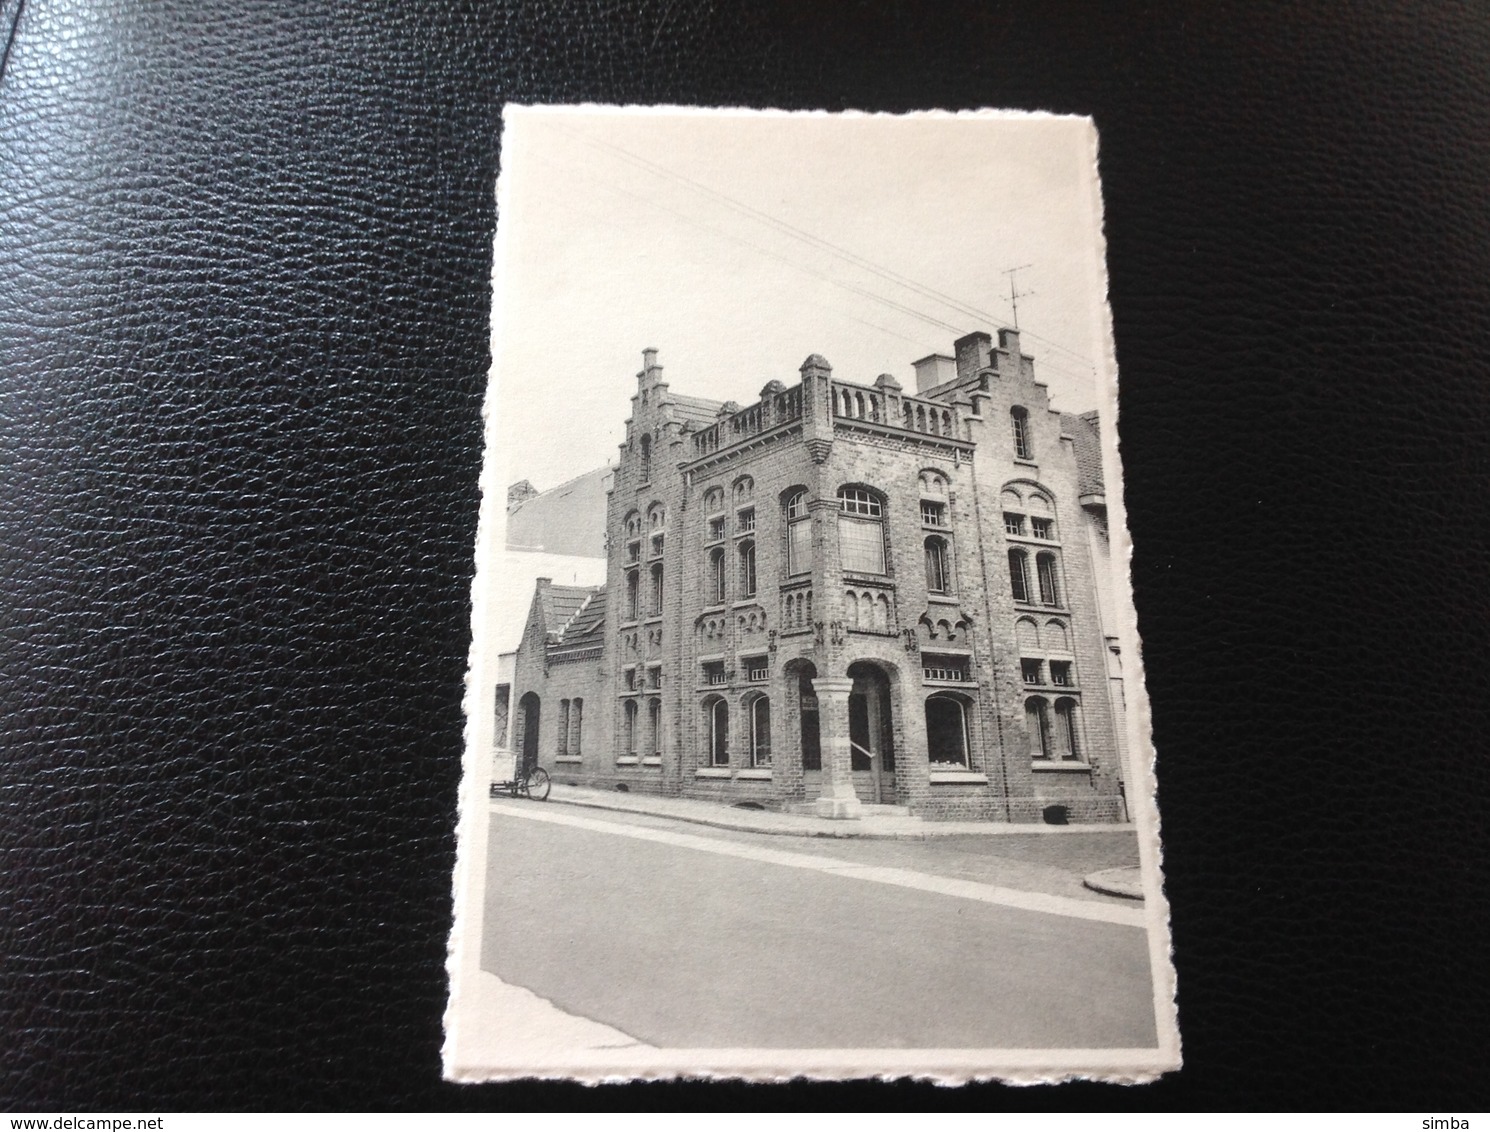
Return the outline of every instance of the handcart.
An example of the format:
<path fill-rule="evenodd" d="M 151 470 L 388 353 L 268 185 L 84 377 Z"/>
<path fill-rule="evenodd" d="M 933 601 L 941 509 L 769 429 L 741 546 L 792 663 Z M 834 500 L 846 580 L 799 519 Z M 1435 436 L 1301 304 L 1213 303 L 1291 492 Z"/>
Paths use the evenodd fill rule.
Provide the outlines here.
<path fill-rule="evenodd" d="M 522 772 L 517 769 L 517 757 L 515 752 L 498 750 L 494 756 L 492 794 L 505 792 L 514 797 L 524 797 L 540 801 L 546 800 L 549 796 L 551 788 L 550 776 L 542 767 L 535 765 Z"/>

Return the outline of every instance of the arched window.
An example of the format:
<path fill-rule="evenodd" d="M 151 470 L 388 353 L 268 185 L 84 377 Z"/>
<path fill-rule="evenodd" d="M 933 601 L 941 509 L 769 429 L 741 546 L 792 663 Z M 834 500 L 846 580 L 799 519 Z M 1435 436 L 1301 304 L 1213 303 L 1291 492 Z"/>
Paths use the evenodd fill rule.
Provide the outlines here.
<path fill-rule="evenodd" d="M 1055 555 L 1047 552 L 1037 555 L 1037 570 L 1041 603 L 1047 606 L 1057 607 L 1061 604 L 1057 578 L 1058 573 Z"/>
<path fill-rule="evenodd" d="M 751 701 L 749 708 L 750 736 L 750 761 L 752 767 L 767 768 L 771 767 L 771 738 L 770 705 L 767 697 L 761 696 Z"/>
<path fill-rule="evenodd" d="M 556 733 L 556 754 L 560 757 L 567 756 L 568 752 L 569 729 L 570 725 L 570 699 L 561 699 L 559 721 Z"/>
<path fill-rule="evenodd" d="M 666 525 L 666 509 L 662 503 L 653 503 L 648 511 L 648 526 L 650 531 L 655 532 L 664 530 Z"/>
<path fill-rule="evenodd" d="M 712 514 L 724 511 L 724 496 L 723 489 L 716 486 L 708 489 L 704 494 L 703 501 L 705 514 Z"/>
<path fill-rule="evenodd" d="M 1076 703 L 1070 699 L 1061 699 L 1056 702 L 1055 708 L 1057 731 L 1061 757 L 1066 760 L 1080 760 L 1081 754 L 1076 717 Z"/>
<path fill-rule="evenodd" d="M 651 481 L 651 437 L 645 434 L 641 437 L 640 446 L 641 461 L 640 466 L 640 479 L 643 484 Z"/>
<path fill-rule="evenodd" d="M 712 604 L 721 604 L 725 602 L 727 597 L 727 586 L 724 548 L 720 547 L 711 551 L 709 556 L 708 597 Z"/>
<path fill-rule="evenodd" d="M 925 706 L 928 758 L 932 764 L 950 764 L 964 767 L 968 765 L 968 739 L 966 715 L 962 701 L 954 696 L 935 695 L 927 699 Z"/>
<path fill-rule="evenodd" d="M 883 526 L 883 503 L 880 497 L 864 488 L 844 487 L 837 492 L 840 506 L 839 523 L 839 537 L 842 568 L 847 572 L 874 574 L 886 574 L 886 565 Z"/>
<path fill-rule="evenodd" d="M 719 487 L 712 487 L 705 493 L 703 503 L 704 508 L 705 542 L 718 542 L 725 538 L 726 530 L 726 517 L 724 513 L 724 490 Z"/>
<path fill-rule="evenodd" d="M 567 752 L 571 755 L 578 756 L 582 754 L 582 740 L 583 698 L 576 698 L 571 702 L 570 711 L 570 739 Z"/>
<path fill-rule="evenodd" d="M 651 567 L 651 592 L 650 615 L 661 615 L 663 605 L 663 566 L 660 562 Z"/>
<path fill-rule="evenodd" d="M 1017 642 L 1022 655 L 1038 654 L 1041 650 L 1041 641 L 1039 629 L 1037 623 L 1032 619 L 1025 617 L 1017 620 L 1016 625 Z"/>
<path fill-rule="evenodd" d="M 926 577 L 928 591 L 935 594 L 944 594 L 952 591 L 952 584 L 947 540 L 939 537 L 932 537 L 925 540 L 925 555 Z"/>
<path fill-rule="evenodd" d="M 736 506 L 748 503 L 753 497 L 754 481 L 748 474 L 736 480 L 733 486 L 733 499 Z"/>
<path fill-rule="evenodd" d="M 627 756 L 635 755 L 636 751 L 638 706 L 635 700 L 627 700 L 624 705 L 623 751 Z"/>
<path fill-rule="evenodd" d="M 756 543 L 752 540 L 746 540 L 740 544 L 738 552 L 740 565 L 740 598 L 753 598 L 756 593 Z"/>
<path fill-rule="evenodd" d="M 1028 460 L 1033 459 L 1033 449 L 1028 411 L 1021 406 L 1013 406 L 1010 411 L 1011 424 L 1015 457 Z"/>
<path fill-rule="evenodd" d="M 715 698 L 705 702 L 706 761 L 710 766 L 721 767 L 729 765 L 729 730 L 728 703 L 722 698 Z"/>
<path fill-rule="evenodd" d="M 808 497 L 806 490 L 798 490 L 788 496 L 784 505 L 784 514 L 787 533 L 787 558 L 789 575 L 797 575 L 810 572 L 812 560 L 812 546 L 811 523 L 807 502 Z"/>
<path fill-rule="evenodd" d="M 629 570 L 626 576 L 626 604 L 625 609 L 627 620 L 635 621 L 639 615 L 639 574 L 637 570 Z"/>
<path fill-rule="evenodd" d="M 655 698 L 649 701 L 648 710 L 649 720 L 647 752 L 654 756 L 661 755 L 661 720 L 662 706 L 660 700 Z"/>
<path fill-rule="evenodd" d="M 1025 702 L 1026 722 L 1029 738 L 1031 758 L 1038 760 L 1047 760 L 1051 758 L 1051 744 L 1050 725 L 1047 701 L 1041 697 L 1031 697 Z"/>
<path fill-rule="evenodd" d="M 1028 572 L 1028 556 L 1023 550 L 1010 550 L 1008 554 L 1011 588 L 1013 599 L 1019 602 L 1030 602 L 1030 590 Z"/>
<path fill-rule="evenodd" d="M 1056 541 L 1057 535 L 1050 500 L 1040 493 L 1031 493 L 1028 502 L 1030 525 L 1029 535 L 1034 538 L 1051 541 Z"/>

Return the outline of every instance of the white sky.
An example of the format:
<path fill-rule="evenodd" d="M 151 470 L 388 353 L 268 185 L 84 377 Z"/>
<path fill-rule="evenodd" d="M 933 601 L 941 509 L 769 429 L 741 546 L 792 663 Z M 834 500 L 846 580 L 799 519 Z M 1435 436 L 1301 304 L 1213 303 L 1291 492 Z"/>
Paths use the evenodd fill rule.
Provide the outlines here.
<path fill-rule="evenodd" d="M 1010 322 L 1008 268 L 1031 264 L 1018 274 L 1023 345 L 1058 409 L 1081 412 L 1101 404 L 1095 374 L 1106 371 L 1106 317 L 1093 136 L 1085 120 L 1043 117 L 770 115 L 507 107 L 502 141 L 494 315 L 495 435 L 511 479 L 527 478 L 542 490 L 615 459 L 644 347 L 656 347 L 673 391 L 750 404 L 771 378 L 793 385 L 806 355 L 822 353 L 841 379 L 867 384 L 886 371 L 914 390 L 912 361 L 933 352 L 949 353 L 957 335 Z"/>

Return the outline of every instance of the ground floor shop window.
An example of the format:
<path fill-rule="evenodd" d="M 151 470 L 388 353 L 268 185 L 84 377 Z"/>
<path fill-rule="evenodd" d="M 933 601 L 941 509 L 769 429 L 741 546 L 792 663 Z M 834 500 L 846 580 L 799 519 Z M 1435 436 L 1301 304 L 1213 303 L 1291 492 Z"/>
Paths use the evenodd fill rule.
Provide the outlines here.
<path fill-rule="evenodd" d="M 968 763 L 968 738 L 967 715 L 963 701 L 957 697 L 937 695 L 927 699 L 925 711 L 929 761 L 933 764 L 950 764 L 966 767 Z"/>

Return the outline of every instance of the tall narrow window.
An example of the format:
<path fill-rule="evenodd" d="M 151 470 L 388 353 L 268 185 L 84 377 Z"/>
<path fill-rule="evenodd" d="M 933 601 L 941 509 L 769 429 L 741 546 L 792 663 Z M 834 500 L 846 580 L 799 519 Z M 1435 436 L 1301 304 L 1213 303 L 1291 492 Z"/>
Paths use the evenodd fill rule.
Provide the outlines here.
<path fill-rule="evenodd" d="M 1010 411 L 1014 450 L 1016 457 L 1028 460 L 1033 458 L 1033 450 L 1031 441 L 1029 417 L 1027 410 L 1019 406 L 1014 406 Z"/>
<path fill-rule="evenodd" d="M 1062 758 L 1069 760 L 1079 760 L 1081 755 L 1076 722 L 1074 701 L 1066 698 L 1057 702 L 1055 709 Z"/>
<path fill-rule="evenodd" d="M 568 746 L 570 719 L 570 700 L 562 699 L 560 705 L 560 713 L 556 736 L 556 753 L 560 758 L 568 755 Z"/>
<path fill-rule="evenodd" d="M 799 490 L 786 500 L 785 515 L 788 534 L 787 544 L 788 575 L 797 575 L 810 572 L 812 559 L 811 521 L 807 505 L 807 493 Z"/>
<path fill-rule="evenodd" d="M 725 558 L 724 548 L 717 548 L 710 553 L 709 560 L 708 595 L 712 604 L 720 604 L 726 601 L 727 589 Z"/>
<path fill-rule="evenodd" d="M 661 754 L 661 712 L 662 706 L 660 700 L 653 699 L 649 701 L 649 719 L 647 753 L 656 756 Z"/>
<path fill-rule="evenodd" d="M 723 698 L 716 698 L 707 704 L 707 756 L 709 765 L 717 767 L 729 766 L 728 735 L 728 704 Z"/>
<path fill-rule="evenodd" d="M 883 523 L 883 505 L 878 497 L 864 488 L 841 488 L 838 494 L 840 504 L 839 527 L 840 555 L 845 572 L 876 574 L 884 574 L 886 570 Z"/>
<path fill-rule="evenodd" d="M 649 435 L 643 435 L 640 444 L 641 455 L 640 472 L 640 479 L 643 484 L 651 481 L 651 440 Z"/>
<path fill-rule="evenodd" d="M 1010 550 L 1008 556 L 1012 595 L 1014 600 L 1020 602 L 1028 602 L 1030 598 L 1030 593 L 1027 564 L 1027 555 L 1021 550 Z"/>
<path fill-rule="evenodd" d="M 756 595 L 756 543 L 748 540 L 740 544 L 739 548 L 740 570 L 740 598 L 750 598 Z"/>
<path fill-rule="evenodd" d="M 655 616 L 661 614 L 663 606 L 663 567 L 660 562 L 651 567 L 651 598 L 650 613 Z"/>
<path fill-rule="evenodd" d="M 750 724 L 751 766 L 759 768 L 771 767 L 770 709 L 769 701 L 764 695 L 752 701 L 750 708 Z"/>
<path fill-rule="evenodd" d="M 1037 556 L 1037 569 L 1041 602 L 1048 606 L 1060 606 L 1060 596 L 1057 584 L 1057 572 L 1055 555 L 1048 553 L 1043 553 Z"/>
<path fill-rule="evenodd" d="M 639 573 L 635 570 L 627 571 L 626 580 L 626 604 L 625 608 L 627 619 L 632 621 L 636 620 L 639 614 Z"/>
<path fill-rule="evenodd" d="M 582 736 L 583 698 L 576 698 L 571 702 L 570 717 L 570 741 L 568 747 L 568 753 L 575 756 L 582 755 Z"/>
<path fill-rule="evenodd" d="M 1027 730 L 1029 734 L 1030 750 L 1031 758 L 1039 760 L 1045 760 L 1051 758 L 1051 740 L 1047 704 L 1043 698 L 1031 697 L 1025 704 Z"/>
<path fill-rule="evenodd" d="M 623 752 L 628 755 L 634 755 L 636 750 L 636 736 L 638 708 L 635 700 L 626 700 L 624 707 L 624 719 Z"/>
<path fill-rule="evenodd" d="M 934 537 L 925 540 L 925 554 L 926 576 L 928 591 L 935 594 L 944 594 L 950 592 L 951 586 L 947 547 L 946 540 Z"/>

